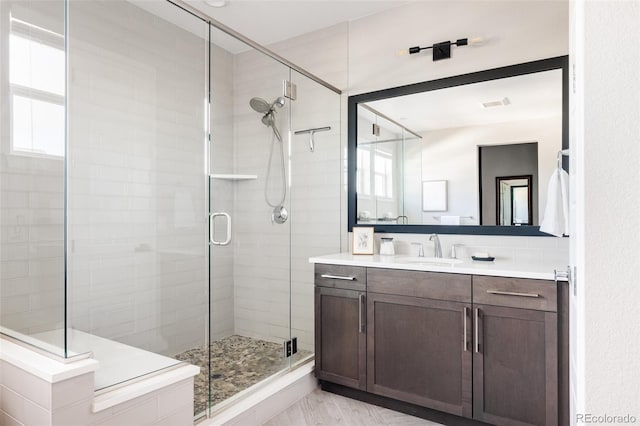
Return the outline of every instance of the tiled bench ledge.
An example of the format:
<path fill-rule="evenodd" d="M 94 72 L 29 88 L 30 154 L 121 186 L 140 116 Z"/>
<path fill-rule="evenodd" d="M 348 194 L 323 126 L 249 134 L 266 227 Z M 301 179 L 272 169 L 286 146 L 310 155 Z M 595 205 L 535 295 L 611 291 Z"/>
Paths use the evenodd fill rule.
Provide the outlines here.
<path fill-rule="evenodd" d="M 39 426 L 44 425 L 58 426 L 89 425 L 191 425 L 193 421 L 193 376 L 198 373 L 199 368 L 188 364 L 182 364 L 99 393 L 94 392 L 94 375 L 100 363 L 90 358 L 66 363 L 47 357 L 6 339 L 0 338 L 0 424 L 9 425 Z"/>

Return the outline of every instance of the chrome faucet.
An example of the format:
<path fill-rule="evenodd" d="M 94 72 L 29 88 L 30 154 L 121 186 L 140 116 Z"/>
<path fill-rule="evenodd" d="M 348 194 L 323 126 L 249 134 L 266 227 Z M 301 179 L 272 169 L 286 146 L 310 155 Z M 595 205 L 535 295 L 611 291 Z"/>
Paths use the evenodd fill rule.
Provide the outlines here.
<path fill-rule="evenodd" d="M 437 234 L 431 234 L 429 238 L 429 240 L 434 242 L 434 257 L 437 258 L 442 258 L 442 249 L 441 244 L 439 238 Z"/>

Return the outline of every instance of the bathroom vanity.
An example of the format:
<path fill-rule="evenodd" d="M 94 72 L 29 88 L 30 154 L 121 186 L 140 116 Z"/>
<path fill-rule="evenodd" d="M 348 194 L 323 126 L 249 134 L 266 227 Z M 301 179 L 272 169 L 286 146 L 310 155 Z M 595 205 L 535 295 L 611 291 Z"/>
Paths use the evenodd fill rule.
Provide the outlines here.
<path fill-rule="evenodd" d="M 438 263 L 403 256 L 355 256 L 344 253 L 309 259 L 315 266 L 315 320 L 316 374 L 325 389 L 447 424 L 546 425 L 568 424 L 568 284 L 554 280 L 554 265 L 530 264 L 501 260 L 489 263 L 468 261 L 456 264 Z"/>

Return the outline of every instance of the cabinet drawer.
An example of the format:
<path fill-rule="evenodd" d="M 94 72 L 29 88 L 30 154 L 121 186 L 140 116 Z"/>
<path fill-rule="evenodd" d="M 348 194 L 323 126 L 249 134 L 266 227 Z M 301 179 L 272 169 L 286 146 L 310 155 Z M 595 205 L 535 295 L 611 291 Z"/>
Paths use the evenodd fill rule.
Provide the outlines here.
<path fill-rule="evenodd" d="M 471 299 L 471 276 L 467 275 L 429 272 L 367 268 L 367 279 L 368 291 L 377 293 L 416 297 L 470 303 Z"/>
<path fill-rule="evenodd" d="M 473 276 L 473 303 L 499 306 L 520 308 L 556 312 L 557 310 L 557 290 L 556 283 L 552 281 L 498 277 L 480 276 Z"/>
<path fill-rule="evenodd" d="M 360 267 L 337 265 L 315 264 L 315 286 L 346 289 L 362 291 L 366 291 L 366 268 Z"/>

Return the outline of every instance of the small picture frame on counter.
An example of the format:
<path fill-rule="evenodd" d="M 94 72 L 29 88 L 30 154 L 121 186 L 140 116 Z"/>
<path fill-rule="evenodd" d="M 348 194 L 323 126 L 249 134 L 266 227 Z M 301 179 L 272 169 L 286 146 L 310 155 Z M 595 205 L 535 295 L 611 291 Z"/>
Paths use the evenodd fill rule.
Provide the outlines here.
<path fill-rule="evenodd" d="M 374 255 L 374 227 L 354 227 L 352 233 L 353 238 L 352 241 L 352 254 L 357 255 Z"/>

